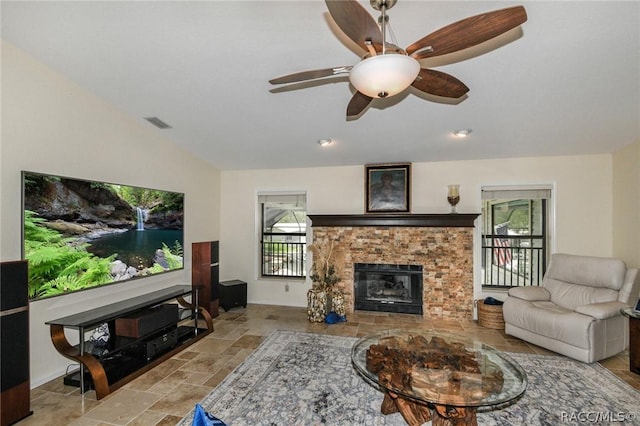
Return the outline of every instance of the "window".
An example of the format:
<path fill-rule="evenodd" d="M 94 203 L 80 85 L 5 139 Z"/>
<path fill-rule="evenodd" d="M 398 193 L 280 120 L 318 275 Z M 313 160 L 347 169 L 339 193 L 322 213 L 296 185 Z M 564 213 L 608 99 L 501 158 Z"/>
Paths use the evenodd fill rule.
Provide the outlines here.
<path fill-rule="evenodd" d="M 302 193 L 292 194 L 259 194 L 258 200 L 261 211 L 261 239 L 260 243 L 261 257 L 261 277 L 287 277 L 304 278 L 306 273 L 305 263 L 306 257 L 306 194 Z"/>
<path fill-rule="evenodd" d="M 482 284 L 483 288 L 497 288 L 534 285 L 539 285 L 546 269 L 549 247 L 549 223 L 551 195 L 551 188 L 547 186 L 514 188 L 488 187 L 482 188 Z"/>

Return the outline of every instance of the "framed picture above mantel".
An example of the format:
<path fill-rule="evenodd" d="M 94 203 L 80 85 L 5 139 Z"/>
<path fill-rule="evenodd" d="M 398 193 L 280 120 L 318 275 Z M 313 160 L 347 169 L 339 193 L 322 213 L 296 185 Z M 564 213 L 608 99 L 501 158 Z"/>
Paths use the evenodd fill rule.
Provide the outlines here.
<path fill-rule="evenodd" d="M 410 185 L 411 163 L 385 163 L 383 164 L 371 164 L 365 165 L 365 205 L 366 213 L 410 213 Z"/>

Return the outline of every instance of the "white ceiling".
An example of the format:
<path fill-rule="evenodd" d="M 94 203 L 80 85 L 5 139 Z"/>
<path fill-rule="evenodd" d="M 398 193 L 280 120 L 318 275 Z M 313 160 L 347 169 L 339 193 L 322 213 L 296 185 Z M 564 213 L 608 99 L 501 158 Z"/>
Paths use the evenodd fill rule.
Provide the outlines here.
<path fill-rule="evenodd" d="M 385 162 L 413 162 L 602 153 L 610 153 L 640 139 L 640 1 L 568 2 L 400 1 L 389 12 L 391 26 L 399 45 L 403 47 L 445 25 L 473 15 L 518 4 L 525 5 L 529 21 L 492 42 L 467 51 L 422 63 L 458 77 L 471 89 L 466 98 L 454 105 L 425 99 L 410 91 L 384 101 L 376 100 L 358 120 L 346 121 L 345 112 L 353 91 L 344 76 L 279 92 L 267 80 L 298 71 L 354 64 L 360 59 L 332 21 L 323 1 L 73 1 L 1 1 L 2 37 L 150 127 L 142 117 L 157 116 L 174 128 L 155 131 L 222 170 L 350 165 Z M 473 128 L 472 136 L 463 141 L 452 138 L 451 131 L 462 128 Z M 334 138 L 335 144 L 323 149 L 315 142 L 321 138 Z M 367 0 L 362 5 L 377 17 Z"/>

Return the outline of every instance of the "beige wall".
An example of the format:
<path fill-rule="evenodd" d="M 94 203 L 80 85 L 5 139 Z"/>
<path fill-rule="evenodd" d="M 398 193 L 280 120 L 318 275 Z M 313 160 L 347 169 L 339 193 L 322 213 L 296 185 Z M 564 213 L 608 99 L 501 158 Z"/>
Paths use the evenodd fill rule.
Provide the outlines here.
<path fill-rule="evenodd" d="M 614 242 L 613 251 L 614 256 L 621 258 L 626 262 L 629 267 L 640 267 L 640 140 L 615 153 L 613 157 L 613 218 L 614 222 L 613 237 Z"/>
<path fill-rule="evenodd" d="M 579 156 L 426 163 L 412 163 L 412 213 L 444 213 L 450 211 L 446 199 L 447 184 L 460 183 L 461 199 L 458 212 L 481 212 L 480 188 L 485 185 L 551 184 L 554 188 L 555 206 L 555 241 L 551 251 L 600 256 L 611 256 L 613 248 L 612 231 L 612 155 Z M 310 282 L 258 279 L 258 233 L 259 213 L 257 209 L 256 194 L 261 191 L 306 190 L 309 214 L 360 214 L 364 212 L 364 166 L 342 167 L 272 170 L 224 171 L 221 176 L 222 187 L 221 244 L 221 275 L 223 279 L 237 278 L 247 281 L 249 302 L 301 306 L 306 306 L 306 290 L 310 287 Z M 289 292 L 284 291 L 289 283 Z M 476 292 L 480 291 L 476 281 Z"/>
<path fill-rule="evenodd" d="M 44 322 L 89 308 L 124 299 L 161 287 L 190 283 L 191 241 L 219 239 L 219 173 L 209 165 L 184 152 L 164 138 L 160 131 L 140 120 L 132 119 L 92 94 L 85 91 L 9 44 L 2 43 L 2 127 L 0 153 L 1 169 L 0 180 L 1 196 L 0 217 L 0 257 L 2 261 L 21 259 L 21 171 L 25 170 L 167 190 L 185 193 L 185 270 L 178 271 L 56 298 L 32 302 L 30 306 L 31 381 L 33 386 L 60 375 L 70 362 L 55 352 Z"/>

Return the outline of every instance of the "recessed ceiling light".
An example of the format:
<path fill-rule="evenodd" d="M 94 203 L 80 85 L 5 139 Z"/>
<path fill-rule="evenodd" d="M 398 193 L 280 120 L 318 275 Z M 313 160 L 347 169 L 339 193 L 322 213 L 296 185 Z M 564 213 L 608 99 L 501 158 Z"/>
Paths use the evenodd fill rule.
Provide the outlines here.
<path fill-rule="evenodd" d="M 457 137 L 462 138 L 469 136 L 472 131 L 471 129 L 460 129 L 453 132 L 453 135 Z"/>
<path fill-rule="evenodd" d="M 321 139 L 316 142 L 321 146 L 324 147 L 331 145 L 333 142 L 333 140 L 328 138 L 324 138 L 326 139 Z"/>

